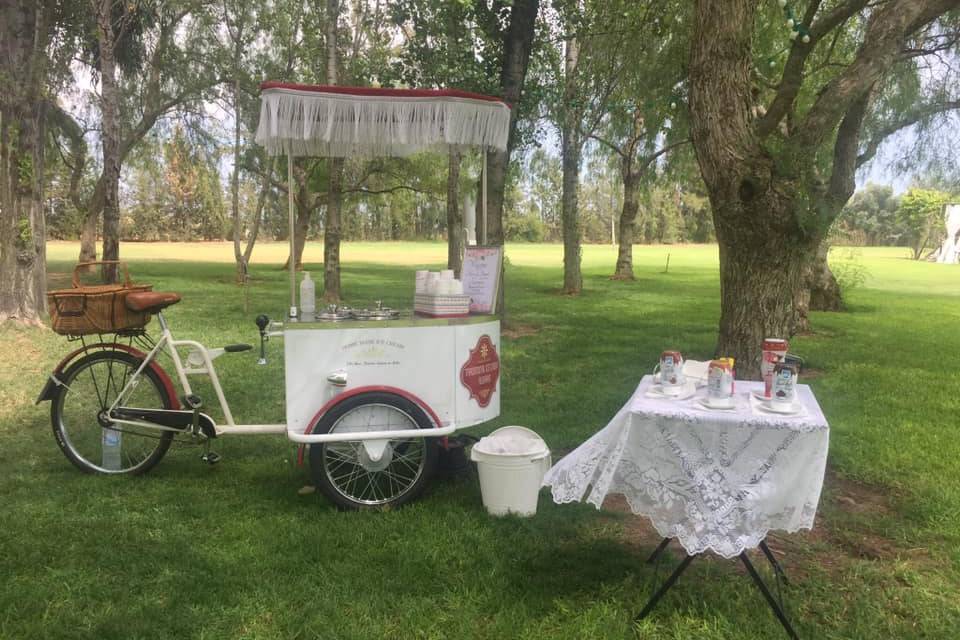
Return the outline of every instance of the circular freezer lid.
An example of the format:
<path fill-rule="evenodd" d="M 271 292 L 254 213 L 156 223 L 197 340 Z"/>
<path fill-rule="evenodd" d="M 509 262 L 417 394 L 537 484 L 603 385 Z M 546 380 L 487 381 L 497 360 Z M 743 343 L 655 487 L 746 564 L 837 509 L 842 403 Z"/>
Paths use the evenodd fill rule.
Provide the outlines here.
<path fill-rule="evenodd" d="M 322 312 L 316 314 L 315 319 L 322 321 L 334 322 L 348 320 L 352 318 L 352 309 L 347 306 L 328 305 Z"/>
<path fill-rule="evenodd" d="M 354 320 L 369 320 L 373 321 L 392 320 L 400 318 L 400 311 L 387 307 L 380 307 L 373 309 L 368 309 L 352 310 L 352 316 Z"/>

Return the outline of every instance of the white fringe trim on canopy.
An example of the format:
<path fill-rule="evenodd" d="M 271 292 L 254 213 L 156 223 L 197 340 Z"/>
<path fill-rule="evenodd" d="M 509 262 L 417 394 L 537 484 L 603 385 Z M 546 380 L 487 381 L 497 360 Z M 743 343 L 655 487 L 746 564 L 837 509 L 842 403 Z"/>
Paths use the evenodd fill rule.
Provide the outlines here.
<path fill-rule="evenodd" d="M 261 109 L 256 141 L 272 155 L 291 153 L 295 156 L 352 157 L 406 156 L 419 151 L 476 148 L 506 150 L 511 110 L 504 102 L 449 95 L 418 96 L 380 95 L 356 94 L 275 87 L 263 89 L 261 96 Z"/>

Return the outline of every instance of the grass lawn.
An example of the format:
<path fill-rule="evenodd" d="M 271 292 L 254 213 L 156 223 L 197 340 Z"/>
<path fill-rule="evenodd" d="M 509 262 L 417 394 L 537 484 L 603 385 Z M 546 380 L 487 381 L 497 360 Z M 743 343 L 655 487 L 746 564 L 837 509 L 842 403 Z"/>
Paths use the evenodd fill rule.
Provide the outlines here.
<path fill-rule="evenodd" d="M 213 469 L 199 462 L 199 449 L 177 446 L 146 477 L 112 479 L 82 475 L 61 455 L 50 432 L 48 404 L 32 405 L 50 369 L 72 346 L 48 330 L 0 327 L 0 638 L 630 638 L 660 639 L 781 638 L 782 630 L 737 562 L 696 561 L 650 617 L 637 627 L 631 621 L 647 598 L 653 571 L 643 563 L 658 538 L 616 502 L 602 512 L 583 505 L 554 506 L 544 494 L 535 519 L 492 519 L 484 513 L 475 476 L 435 483 L 420 502 L 390 513 L 339 513 L 318 494 L 297 495 L 309 477 L 285 437 L 238 437 L 217 443 L 225 461 Z M 815 333 L 795 339 L 793 350 L 806 357 L 811 383 L 832 426 L 829 472 L 815 530 L 771 539 L 791 579 L 788 607 L 802 638 L 956 638 L 960 624 L 960 374 L 960 268 L 909 261 L 907 249 L 863 249 L 851 258 L 867 276 L 849 295 L 849 313 L 813 315 Z M 507 302 L 515 337 L 503 339 L 502 419 L 475 431 L 478 435 L 500 424 L 524 424 L 541 433 L 555 452 L 572 449 L 605 424 L 668 345 L 701 360 L 711 355 L 720 307 L 716 246 L 635 247 L 636 282 L 609 281 L 616 252 L 608 246 L 584 247 L 584 295 L 561 297 L 561 247 L 517 244 L 508 248 Z M 285 306 L 284 244 L 260 244 L 254 256 L 250 311 L 243 313 L 243 295 L 233 284 L 232 246 L 225 244 L 124 244 L 122 251 L 137 279 L 183 293 L 184 301 L 167 313 L 176 334 L 214 346 L 257 339 L 252 317 L 263 310 L 279 318 Z M 347 302 L 365 306 L 375 299 L 408 309 L 415 268 L 442 264 L 447 251 L 441 243 L 349 243 L 342 249 Z M 270 366 L 257 368 L 255 352 L 225 356 L 216 362 L 234 413 L 243 422 L 283 421 L 281 345 L 273 341 Z M 74 243 L 49 244 L 50 282 L 61 286 L 78 249 Z M 309 244 L 304 257 L 320 278 L 322 245 Z"/>

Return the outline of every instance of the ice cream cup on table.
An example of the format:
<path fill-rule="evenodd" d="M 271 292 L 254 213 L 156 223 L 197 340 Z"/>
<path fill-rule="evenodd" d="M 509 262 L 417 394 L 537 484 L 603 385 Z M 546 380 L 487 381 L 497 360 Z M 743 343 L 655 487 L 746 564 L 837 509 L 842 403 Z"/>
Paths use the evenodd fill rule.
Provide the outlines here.
<path fill-rule="evenodd" d="M 660 378 L 661 390 L 664 395 L 673 396 L 680 395 L 684 388 L 686 380 L 683 371 L 683 359 L 682 354 L 678 351 L 664 351 L 661 355 L 659 368 L 660 370 Z"/>
<path fill-rule="evenodd" d="M 788 410 L 794 407 L 797 399 L 796 392 L 796 387 L 798 375 L 796 366 L 792 364 L 780 362 L 775 365 L 773 378 L 771 388 L 771 397 L 769 401 L 775 409 L 784 410 Z"/>
<path fill-rule="evenodd" d="M 787 353 L 789 345 L 788 340 L 777 338 L 768 338 L 763 341 L 762 349 L 761 372 L 764 382 L 764 398 L 771 398 L 772 385 L 775 365 L 783 360 Z"/>
<path fill-rule="evenodd" d="M 711 406 L 719 408 L 728 408 L 733 405 L 734 389 L 734 381 L 733 358 L 720 358 L 710 362 L 708 373 L 707 392 L 706 403 Z"/>

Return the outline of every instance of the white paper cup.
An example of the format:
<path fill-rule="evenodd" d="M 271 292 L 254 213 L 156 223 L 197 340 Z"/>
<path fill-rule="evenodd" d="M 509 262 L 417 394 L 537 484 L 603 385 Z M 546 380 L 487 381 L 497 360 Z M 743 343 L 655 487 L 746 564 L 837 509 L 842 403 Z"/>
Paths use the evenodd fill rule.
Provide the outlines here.
<path fill-rule="evenodd" d="M 417 270 L 415 277 L 415 289 L 416 293 L 424 293 L 426 290 L 428 271 L 426 270 Z"/>

